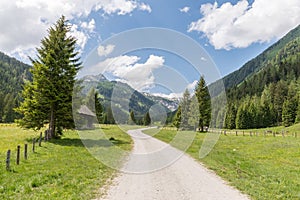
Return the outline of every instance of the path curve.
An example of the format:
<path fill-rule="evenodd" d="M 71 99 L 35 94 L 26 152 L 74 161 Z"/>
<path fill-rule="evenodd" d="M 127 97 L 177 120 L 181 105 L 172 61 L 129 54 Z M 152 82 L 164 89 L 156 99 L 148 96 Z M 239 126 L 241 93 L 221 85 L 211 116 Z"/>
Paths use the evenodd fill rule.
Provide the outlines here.
<path fill-rule="evenodd" d="M 250 200 L 247 196 L 242 194 L 236 189 L 230 186 L 218 176 L 203 166 L 188 155 L 184 154 L 175 162 L 169 166 L 159 170 L 149 173 L 134 174 L 132 173 L 120 173 L 113 181 L 113 183 L 108 190 L 106 195 L 101 198 L 101 200 L 182 200 L 234 200 Z M 141 129 L 136 130 L 131 130 L 127 132 L 132 138 L 135 144 L 131 155 L 141 154 L 153 152 L 153 149 L 157 149 L 159 147 L 164 148 L 168 144 L 144 134 Z M 125 165 L 140 165 L 142 164 L 129 156 L 129 159 Z M 170 146 L 174 152 L 178 152 L 178 150 Z M 142 161 L 144 165 L 149 162 Z"/>

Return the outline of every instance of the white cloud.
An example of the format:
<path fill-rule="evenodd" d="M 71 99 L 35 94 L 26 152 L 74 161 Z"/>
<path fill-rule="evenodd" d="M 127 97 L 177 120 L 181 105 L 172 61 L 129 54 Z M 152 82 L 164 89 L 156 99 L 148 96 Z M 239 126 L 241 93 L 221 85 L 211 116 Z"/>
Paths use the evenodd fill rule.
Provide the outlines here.
<path fill-rule="evenodd" d="M 196 86 L 198 83 L 197 79 L 196 81 L 195 79 L 193 82 L 187 85 L 187 89 L 189 90 L 191 94 L 193 94 Z"/>
<path fill-rule="evenodd" d="M 143 3 L 131 0 L 79 0 L 75 1 L 71 0 L 53 0 L 49 1 L 41 0 L 0 0 L 0 6 L 1 10 L 0 15 L 0 25 L 1 29 L 0 36 L 0 50 L 10 55 L 16 52 L 29 52 L 40 44 L 41 39 L 46 36 L 47 30 L 62 14 L 66 16 L 67 19 L 71 20 L 75 19 L 80 22 L 81 19 L 86 19 L 89 14 L 93 11 L 97 11 L 102 10 L 104 14 L 116 14 L 121 15 L 128 14 L 137 9 L 146 10 L 151 7 Z M 95 20 L 92 20 L 88 22 L 77 23 L 77 27 L 73 27 L 74 36 L 78 36 L 79 46 L 83 48 L 89 36 L 89 34 L 93 32 L 95 28 Z"/>
<path fill-rule="evenodd" d="M 96 26 L 95 25 L 95 20 L 93 19 L 91 19 L 90 22 L 82 22 L 81 24 L 81 28 L 86 29 L 89 33 L 93 33 Z"/>
<path fill-rule="evenodd" d="M 115 45 L 114 45 L 108 44 L 110 45 L 104 46 L 100 45 L 97 50 L 98 51 L 98 55 L 101 56 L 107 56 L 112 53 L 115 47 Z"/>
<path fill-rule="evenodd" d="M 172 92 L 168 94 L 162 93 L 151 93 L 151 95 L 158 96 L 169 99 L 181 99 L 183 96 L 184 91 L 180 92 L 177 93 L 173 92 Z M 198 83 L 197 79 L 196 81 L 195 79 L 193 82 L 188 84 L 186 87 L 192 96 L 194 93 L 195 88 Z"/>
<path fill-rule="evenodd" d="M 275 38 L 279 38 L 298 25 L 300 21 L 300 0 L 290 0 L 286 1 L 278 0 L 269 1 L 263 0 L 255 0 L 251 6 L 247 0 L 240 0 L 238 3 L 233 5 L 229 2 L 225 3 L 220 6 L 216 3 L 212 4 L 208 3 L 201 6 L 200 11 L 203 17 L 189 25 L 188 31 L 194 31 L 203 32 L 208 38 L 210 43 L 217 49 L 225 49 L 229 50 L 233 48 L 242 48 L 247 47 L 253 43 L 260 42 L 267 42 Z"/>
<path fill-rule="evenodd" d="M 143 11 L 148 11 L 150 14 L 152 11 L 152 10 L 150 6 L 150 5 L 143 3 L 142 2 L 139 6 L 139 9 Z"/>
<path fill-rule="evenodd" d="M 71 35 L 77 39 L 77 44 L 80 48 L 82 50 L 85 46 L 87 42 L 88 38 L 88 35 L 82 31 L 81 32 L 78 28 L 78 25 L 74 24 L 72 24 L 71 27 L 70 31 L 70 35 Z"/>
<path fill-rule="evenodd" d="M 99 63 L 95 66 L 89 69 L 85 69 L 90 73 L 96 74 L 99 73 L 111 73 L 117 79 L 127 83 L 135 89 L 141 91 L 145 90 L 152 87 L 155 81 L 155 78 L 153 74 L 153 70 L 157 69 L 163 66 L 165 61 L 163 57 L 152 55 L 149 56 L 145 63 L 138 63 L 141 57 L 133 56 L 122 55 L 117 57 L 112 58 L 108 58 L 105 60 Z"/>
<path fill-rule="evenodd" d="M 179 11 L 184 13 L 188 13 L 190 9 L 190 7 L 186 7 L 188 6 L 184 7 L 180 9 L 179 10 Z"/>
<path fill-rule="evenodd" d="M 203 61 L 207 61 L 208 60 L 204 57 L 199 58 Z"/>
<path fill-rule="evenodd" d="M 142 3 L 138 3 L 137 1 L 129 0 L 103 0 L 98 2 L 95 7 L 97 11 L 98 10 L 102 9 L 105 13 L 110 15 L 111 14 L 116 13 L 119 15 L 125 15 L 130 13 L 134 10 L 136 9 L 145 10 L 149 12 L 151 12 L 151 9 L 149 5 Z"/>

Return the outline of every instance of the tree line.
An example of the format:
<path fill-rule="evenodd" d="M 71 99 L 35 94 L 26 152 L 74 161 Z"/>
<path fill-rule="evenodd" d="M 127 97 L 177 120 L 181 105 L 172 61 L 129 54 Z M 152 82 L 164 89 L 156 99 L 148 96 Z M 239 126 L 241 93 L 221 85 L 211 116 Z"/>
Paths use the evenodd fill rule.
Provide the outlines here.
<path fill-rule="evenodd" d="M 187 130 L 191 129 L 198 130 L 202 132 L 210 126 L 211 118 L 212 117 L 211 112 L 212 112 L 210 95 L 205 80 L 203 76 L 201 76 L 200 79 L 195 88 L 195 93 L 192 97 L 187 89 L 186 89 L 180 102 L 179 106 L 175 115 L 173 119 L 173 125 L 178 129 Z"/>
<path fill-rule="evenodd" d="M 300 122 L 300 66 L 300 36 L 290 42 L 271 60 L 266 65 L 263 69 L 247 80 L 238 86 L 232 88 L 227 91 L 228 101 L 226 116 L 224 123 L 224 127 L 230 129 L 239 128 L 237 129 L 260 128 L 283 125 L 284 126 L 290 126 L 296 123 Z"/>

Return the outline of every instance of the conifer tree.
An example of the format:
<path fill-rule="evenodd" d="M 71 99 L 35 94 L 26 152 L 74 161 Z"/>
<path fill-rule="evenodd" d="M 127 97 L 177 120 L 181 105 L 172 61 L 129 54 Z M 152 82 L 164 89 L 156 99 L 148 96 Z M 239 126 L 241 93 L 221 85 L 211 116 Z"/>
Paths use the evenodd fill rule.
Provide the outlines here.
<path fill-rule="evenodd" d="M 177 128 L 177 131 L 180 127 L 182 122 L 182 110 L 181 105 L 180 105 L 177 110 L 176 114 L 173 121 L 173 125 Z"/>
<path fill-rule="evenodd" d="M 144 117 L 144 125 L 147 126 L 151 124 L 151 120 L 149 112 L 147 112 Z"/>
<path fill-rule="evenodd" d="M 102 123 L 103 119 L 103 107 L 100 102 L 98 97 L 99 95 L 99 93 L 97 92 L 95 92 L 95 106 L 96 116 L 99 124 Z"/>
<path fill-rule="evenodd" d="M 189 109 L 189 117 L 188 122 L 190 126 L 194 128 L 194 131 L 196 131 L 198 126 L 199 120 L 199 106 L 198 101 L 196 96 L 194 95 L 191 99 Z"/>
<path fill-rule="evenodd" d="M 188 90 L 189 89 L 186 89 L 183 95 L 183 97 L 180 103 L 181 107 L 181 127 L 184 129 L 188 129 L 189 127 L 189 122 L 188 124 L 189 117 L 190 107 L 190 103 L 191 99 L 190 98 L 190 94 Z"/>
<path fill-rule="evenodd" d="M 205 131 L 204 130 L 204 126 L 209 126 L 211 119 L 211 102 L 210 95 L 203 76 L 201 76 L 199 81 L 195 89 L 195 94 L 197 98 L 198 102 L 199 116 L 198 126 L 199 126 L 201 132 Z"/>
<path fill-rule="evenodd" d="M 49 132 L 51 137 L 55 137 L 65 128 L 74 128 L 74 123 L 72 111 L 72 95 L 75 82 L 75 78 L 81 64 L 79 61 L 78 53 L 76 50 L 76 39 L 69 35 L 70 27 L 63 15 L 48 31 L 48 36 L 41 40 L 41 47 L 37 48 L 37 59 L 31 59 L 33 66 L 31 70 L 32 76 L 32 81 L 26 83 L 24 88 L 23 95 L 24 101 L 17 110 L 19 112 L 24 116 L 19 122 L 20 125 L 26 128 L 38 129 L 42 128 L 45 124 L 49 124 Z"/>
<path fill-rule="evenodd" d="M 129 115 L 128 124 L 133 125 L 137 122 L 136 121 L 135 116 L 133 111 L 131 111 Z"/>

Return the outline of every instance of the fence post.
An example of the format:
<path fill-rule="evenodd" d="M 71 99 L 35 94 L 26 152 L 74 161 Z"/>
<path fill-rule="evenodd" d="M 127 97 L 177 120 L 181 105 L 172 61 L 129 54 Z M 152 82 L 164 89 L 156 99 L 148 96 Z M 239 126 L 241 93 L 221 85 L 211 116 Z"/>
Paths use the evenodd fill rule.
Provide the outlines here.
<path fill-rule="evenodd" d="M 276 136 L 274 131 L 273 133 L 273 137 L 275 137 Z"/>
<path fill-rule="evenodd" d="M 39 143 L 40 148 L 41 147 L 42 137 L 42 132 L 40 132 L 39 142 L 38 140 Z"/>
<path fill-rule="evenodd" d="M 252 132 L 250 130 L 250 135 L 252 138 Z"/>
<path fill-rule="evenodd" d="M 227 136 L 226 131 L 225 129 L 224 134 L 226 136 Z"/>
<path fill-rule="evenodd" d="M 9 171 L 10 169 L 10 162 L 11 150 L 8 150 L 7 152 L 6 165 L 6 170 Z"/>
<path fill-rule="evenodd" d="M 243 136 L 245 136 L 244 130 L 243 132 Z"/>
<path fill-rule="evenodd" d="M 238 131 L 236 131 L 236 136 L 238 136 Z"/>
<path fill-rule="evenodd" d="M 297 133 L 295 131 L 295 138 L 297 138 Z"/>
<path fill-rule="evenodd" d="M 26 143 L 24 146 L 24 159 L 27 160 L 27 153 L 28 145 Z"/>
<path fill-rule="evenodd" d="M 35 143 L 36 141 L 34 137 L 33 140 L 32 151 L 35 152 Z"/>
<path fill-rule="evenodd" d="M 20 145 L 18 145 L 17 148 L 17 153 L 16 164 L 19 165 L 20 159 Z"/>
<path fill-rule="evenodd" d="M 47 141 L 48 139 L 48 132 L 49 131 L 45 130 L 45 136 L 44 141 Z"/>

